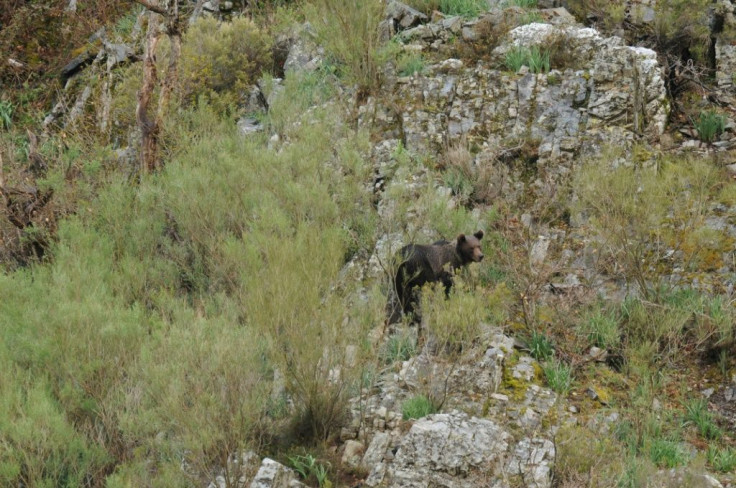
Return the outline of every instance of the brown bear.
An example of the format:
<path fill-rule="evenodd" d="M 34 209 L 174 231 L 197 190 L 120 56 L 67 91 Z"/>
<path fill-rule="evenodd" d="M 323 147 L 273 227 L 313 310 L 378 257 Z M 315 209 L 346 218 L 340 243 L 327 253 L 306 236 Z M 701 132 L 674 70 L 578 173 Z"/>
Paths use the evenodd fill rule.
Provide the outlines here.
<path fill-rule="evenodd" d="M 461 233 L 453 242 L 441 240 L 429 245 L 410 244 L 404 247 L 397 253 L 399 264 L 394 280 L 397 302 L 389 306 L 389 324 L 400 321 L 401 312 L 416 319 L 415 308 L 417 301 L 415 290 L 427 283 L 440 282 L 444 285 L 445 291 L 448 296 L 453 283 L 452 278 L 454 271 L 472 262 L 480 262 L 484 256 L 479 243 L 485 234 L 481 229 L 469 237 Z M 445 266 L 449 263 L 449 271 Z"/>

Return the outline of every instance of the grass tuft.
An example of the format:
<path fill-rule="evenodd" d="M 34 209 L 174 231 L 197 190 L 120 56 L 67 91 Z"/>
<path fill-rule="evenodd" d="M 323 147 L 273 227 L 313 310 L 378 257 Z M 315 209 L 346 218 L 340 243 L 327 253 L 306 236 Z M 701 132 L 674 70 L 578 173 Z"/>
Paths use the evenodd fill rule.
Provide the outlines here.
<path fill-rule="evenodd" d="M 527 347 L 530 351 L 530 355 L 538 361 L 543 361 L 552 358 L 554 355 L 554 348 L 552 343 L 548 337 L 545 334 L 534 331 L 527 340 Z"/>
<path fill-rule="evenodd" d="M 402 406 L 402 415 L 404 420 L 418 419 L 437 412 L 437 408 L 430 399 L 423 395 L 417 395 L 405 401 Z"/>
<path fill-rule="evenodd" d="M 726 117 L 721 114 L 711 110 L 700 113 L 698 119 L 693 122 L 699 137 L 701 141 L 711 143 L 725 131 Z"/>
<path fill-rule="evenodd" d="M 563 396 L 567 395 L 571 387 L 573 379 L 571 367 L 563 363 L 556 360 L 553 360 L 546 363 L 542 366 L 548 384 L 552 390 Z"/>

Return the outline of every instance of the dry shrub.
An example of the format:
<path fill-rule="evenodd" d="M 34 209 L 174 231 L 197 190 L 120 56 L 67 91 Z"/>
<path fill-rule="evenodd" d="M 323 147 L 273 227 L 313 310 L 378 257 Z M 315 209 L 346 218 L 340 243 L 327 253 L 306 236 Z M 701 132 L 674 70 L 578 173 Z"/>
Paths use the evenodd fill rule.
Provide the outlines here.
<path fill-rule="evenodd" d="M 239 98 L 261 73 L 272 68 L 271 39 L 249 18 L 240 17 L 231 22 L 219 23 L 214 18 L 202 18 L 192 25 L 184 36 L 181 49 L 180 94 L 185 102 L 191 104 L 201 96 L 207 99 L 219 109 L 225 109 L 239 102 Z"/>
<path fill-rule="evenodd" d="M 485 160 L 480 160 L 471 153 L 465 141 L 461 141 L 450 146 L 445 153 L 443 166 L 445 171 L 445 182 L 452 188 L 454 193 L 467 200 L 468 204 L 490 204 L 498 195 L 502 186 L 498 183 L 504 179 L 504 168 L 495 159 Z"/>
<path fill-rule="evenodd" d="M 339 64 L 338 69 L 350 82 L 357 85 L 361 96 L 365 95 L 378 88 L 380 81 L 379 49 L 381 44 L 378 27 L 383 11 L 383 3 L 370 0 L 318 0 L 308 11 L 308 17 L 316 29 L 319 38 L 329 56 Z"/>
<path fill-rule="evenodd" d="M 617 487 L 619 475 L 625 470 L 626 455 L 623 446 L 608 437 L 597 434 L 584 427 L 573 425 L 566 425 L 560 429 L 555 439 L 557 454 L 554 470 L 554 477 L 562 488 L 595 487 Z"/>

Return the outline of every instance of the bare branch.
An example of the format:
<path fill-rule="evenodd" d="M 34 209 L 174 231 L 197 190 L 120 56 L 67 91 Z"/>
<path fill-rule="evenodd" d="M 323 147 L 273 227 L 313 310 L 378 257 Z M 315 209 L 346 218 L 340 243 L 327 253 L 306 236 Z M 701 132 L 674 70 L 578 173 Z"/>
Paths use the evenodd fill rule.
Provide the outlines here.
<path fill-rule="evenodd" d="M 150 0 L 132 0 L 137 3 L 138 3 L 147 9 L 151 11 L 159 14 L 164 16 L 168 14 L 167 9 L 161 6 L 157 2 L 153 2 Z"/>

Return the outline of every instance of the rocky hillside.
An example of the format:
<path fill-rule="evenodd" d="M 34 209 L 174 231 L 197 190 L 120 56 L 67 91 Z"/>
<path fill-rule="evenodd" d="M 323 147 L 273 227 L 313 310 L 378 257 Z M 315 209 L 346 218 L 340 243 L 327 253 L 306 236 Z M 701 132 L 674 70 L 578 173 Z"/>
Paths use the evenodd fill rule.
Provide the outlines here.
<path fill-rule="evenodd" d="M 150 173 L 141 162 L 140 147 L 150 126 L 139 124 L 145 62 L 152 46 L 152 11 L 109 4 L 107 24 L 75 49 L 33 61 L 19 46 L 0 75 L 9 89 L 0 99 L 0 188 L 4 199 L 0 225 L 0 368 L 11 373 L 0 380 L 0 484 L 9 486 L 396 487 L 736 487 L 736 185 L 736 5 L 730 0 L 688 2 L 655 0 L 341 2 L 321 0 L 312 2 L 181 2 L 181 54 L 170 22 L 153 58 L 155 97 L 171 88 L 171 100 L 150 111 L 163 117 L 158 137 L 160 170 Z M 456 272 L 452 293 L 429 286 L 421 291 L 419 314 L 388 324 L 399 250 L 404 244 L 448 241 L 483 228 L 485 259 Z M 52 102 L 37 94 L 57 82 L 38 78 L 43 66 L 64 80 Z M 22 20 L 9 16 L 0 29 L 17 37 Z M 174 64 L 179 72 L 167 89 L 167 69 Z"/>

